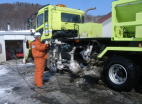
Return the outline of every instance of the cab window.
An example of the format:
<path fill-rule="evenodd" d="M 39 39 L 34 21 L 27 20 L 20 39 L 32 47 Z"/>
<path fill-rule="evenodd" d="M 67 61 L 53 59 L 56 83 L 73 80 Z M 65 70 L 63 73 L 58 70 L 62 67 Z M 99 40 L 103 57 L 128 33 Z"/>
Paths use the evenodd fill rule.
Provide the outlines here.
<path fill-rule="evenodd" d="M 77 23 L 81 23 L 81 20 L 80 15 L 73 14 L 65 13 L 61 13 L 61 18 L 62 22 L 66 22 Z"/>
<path fill-rule="evenodd" d="M 44 21 L 47 22 L 48 22 L 48 11 L 46 10 L 44 14 L 44 19 L 45 17 Z"/>
<path fill-rule="evenodd" d="M 41 14 L 37 16 L 37 27 L 41 26 L 43 23 L 43 14 Z"/>

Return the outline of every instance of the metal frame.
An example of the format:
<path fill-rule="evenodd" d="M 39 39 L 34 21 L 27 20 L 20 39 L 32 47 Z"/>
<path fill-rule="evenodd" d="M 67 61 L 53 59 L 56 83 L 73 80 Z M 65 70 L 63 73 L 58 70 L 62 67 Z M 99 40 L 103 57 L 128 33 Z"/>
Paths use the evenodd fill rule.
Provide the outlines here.
<path fill-rule="evenodd" d="M 142 3 L 142 0 L 117 0 L 119 1 L 114 1 L 112 4 L 112 25 L 113 23 L 112 28 L 112 35 L 113 33 L 112 37 L 112 41 L 142 41 L 142 36 L 141 38 L 139 37 L 129 37 L 131 38 L 127 37 L 124 37 L 124 33 L 123 35 L 116 31 L 115 28 L 117 27 L 121 27 L 126 26 L 124 27 L 135 26 L 142 26 L 142 21 L 138 21 L 134 20 L 136 21 L 124 22 L 118 22 L 117 18 L 118 20 L 117 14 L 116 7 L 123 6 L 128 5 L 126 6 L 131 5 L 133 5 L 133 3 L 138 2 L 138 3 Z M 132 8 L 130 11 L 134 11 L 135 13 L 136 10 Z M 126 13 L 130 12 L 125 10 L 123 10 L 127 12 Z"/>
<path fill-rule="evenodd" d="M 114 52 L 142 52 L 142 47 L 107 47 L 96 57 L 101 58 L 106 54 L 106 53 L 111 51 Z"/>

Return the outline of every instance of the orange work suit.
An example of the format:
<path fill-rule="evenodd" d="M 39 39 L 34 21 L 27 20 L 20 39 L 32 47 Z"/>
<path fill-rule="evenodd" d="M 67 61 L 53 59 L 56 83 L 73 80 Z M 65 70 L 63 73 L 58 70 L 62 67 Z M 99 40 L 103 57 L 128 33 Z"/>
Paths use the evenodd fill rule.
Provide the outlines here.
<path fill-rule="evenodd" d="M 30 46 L 32 50 L 32 54 L 34 59 L 35 66 L 35 70 L 34 77 L 35 85 L 38 87 L 42 87 L 43 85 L 43 75 L 45 64 L 46 58 L 47 60 L 47 55 L 46 50 L 48 47 L 48 45 L 41 43 L 40 40 L 38 40 L 38 39 L 30 43 Z"/>

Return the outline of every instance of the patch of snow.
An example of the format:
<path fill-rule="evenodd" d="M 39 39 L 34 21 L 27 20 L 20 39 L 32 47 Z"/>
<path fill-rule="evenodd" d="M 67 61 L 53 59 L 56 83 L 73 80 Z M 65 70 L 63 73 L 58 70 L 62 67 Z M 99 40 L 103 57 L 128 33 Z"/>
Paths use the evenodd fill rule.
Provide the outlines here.
<path fill-rule="evenodd" d="M 31 63 L 26 63 L 28 64 L 18 64 L 18 66 L 33 66 L 35 64 Z"/>
<path fill-rule="evenodd" d="M 7 69 L 7 67 L 6 67 L 2 65 L 1 67 L 0 65 L 0 76 L 7 74 L 9 71 Z"/>
<path fill-rule="evenodd" d="M 0 89 L 0 96 L 3 95 L 4 95 L 5 91 L 4 89 Z"/>
<path fill-rule="evenodd" d="M 3 97 L 7 95 L 7 91 L 9 91 L 13 89 L 11 88 L 0 88 L 0 97 Z"/>

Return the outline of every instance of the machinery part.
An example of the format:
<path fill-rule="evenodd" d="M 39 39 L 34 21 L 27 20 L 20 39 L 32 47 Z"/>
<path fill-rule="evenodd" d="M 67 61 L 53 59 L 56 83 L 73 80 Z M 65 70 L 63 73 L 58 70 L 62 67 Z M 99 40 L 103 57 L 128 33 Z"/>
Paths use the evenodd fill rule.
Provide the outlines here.
<path fill-rule="evenodd" d="M 57 69 L 61 70 L 65 67 L 64 66 L 62 62 L 62 60 L 61 53 L 59 53 L 59 60 L 57 62 Z"/>
<path fill-rule="evenodd" d="M 47 67 L 50 71 L 55 72 L 57 71 L 57 62 L 56 64 L 57 61 L 56 60 L 58 59 L 56 54 L 57 52 L 57 48 L 55 46 L 51 46 L 52 48 L 48 53 L 47 66 Z"/>
<path fill-rule="evenodd" d="M 129 91 L 134 87 L 137 82 L 136 72 L 137 68 L 135 64 L 129 59 L 119 56 L 113 56 L 112 58 L 108 59 L 104 66 L 104 71 L 103 69 L 105 81 L 108 86 L 113 89 L 119 91 Z"/>
<path fill-rule="evenodd" d="M 75 74 L 76 74 L 81 70 L 80 66 L 78 62 L 74 60 L 74 55 L 76 48 L 77 47 L 73 47 L 72 51 L 70 52 L 71 58 L 69 66 L 70 71 Z"/>
<path fill-rule="evenodd" d="M 81 69 L 80 66 L 77 61 L 73 60 L 71 62 L 70 60 L 70 65 L 69 66 L 70 70 L 73 74 L 77 74 Z"/>
<path fill-rule="evenodd" d="M 47 68 L 52 72 L 56 72 L 57 70 L 57 65 L 55 60 L 53 60 L 52 56 L 49 54 L 47 62 Z"/>
<path fill-rule="evenodd" d="M 95 6 L 94 8 L 90 8 L 85 11 L 85 15 L 87 15 L 88 11 L 95 10 L 96 8 Z"/>
<path fill-rule="evenodd" d="M 57 46 L 57 44 L 60 45 L 62 44 L 62 42 L 57 40 L 56 38 L 54 42 Z"/>
<path fill-rule="evenodd" d="M 93 45 L 89 45 L 91 46 L 88 46 L 86 50 L 82 51 L 81 54 L 84 60 L 88 62 L 90 61 L 90 57 L 93 47 Z"/>
<path fill-rule="evenodd" d="M 57 70 L 57 65 L 55 63 L 51 63 L 50 68 L 51 73 L 52 72 L 56 72 Z"/>
<path fill-rule="evenodd" d="M 90 8 L 85 11 L 84 18 L 84 22 L 87 22 L 87 13 L 92 10 L 96 10 L 96 7 L 92 8 Z"/>

